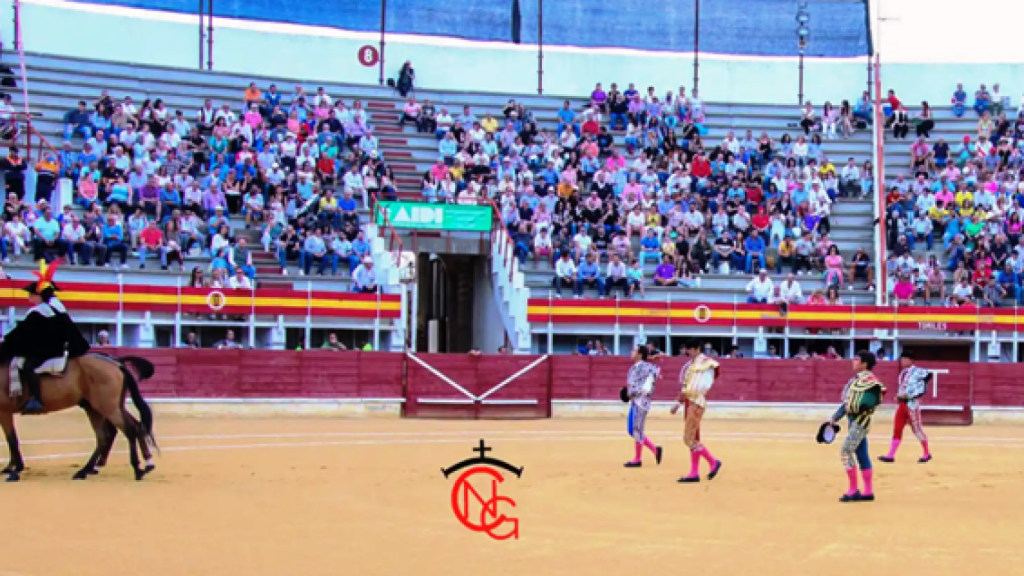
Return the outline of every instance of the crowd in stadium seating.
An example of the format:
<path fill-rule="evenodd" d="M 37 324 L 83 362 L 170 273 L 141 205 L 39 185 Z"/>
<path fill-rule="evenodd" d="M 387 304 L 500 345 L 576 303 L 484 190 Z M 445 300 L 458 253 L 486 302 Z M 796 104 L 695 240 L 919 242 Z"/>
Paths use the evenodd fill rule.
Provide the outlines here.
<path fill-rule="evenodd" d="M 887 184 L 886 207 L 889 285 L 897 304 L 937 304 L 988 307 L 1021 303 L 1024 274 L 1024 238 L 1021 221 L 1024 216 L 1024 100 L 1014 119 L 1006 117 L 1012 104 L 995 83 L 991 92 L 982 84 L 975 94 L 972 106 L 978 118 L 977 133 L 964 135 L 961 142 L 947 143 L 942 137 L 930 142 L 928 132 L 935 128 L 927 105 L 915 119 L 918 137 L 911 145 L 910 179 L 901 174 Z M 970 103 L 962 84 L 958 84 L 951 100 L 954 116 L 963 117 Z M 903 107 L 898 103 L 887 107 L 886 114 Z M 952 287 L 947 287 L 947 275 L 952 275 Z M 896 97 L 890 91 L 890 103 Z"/>
<path fill-rule="evenodd" d="M 670 92 L 661 100 L 653 87 L 642 94 L 631 84 L 623 91 L 613 83 L 606 92 L 600 83 L 580 110 L 567 100 L 558 112 L 557 131 L 537 127 L 532 111 L 512 99 L 499 114 L 478 115 L 467 105 L 455 117 L 448 109 L 410 98 L 403 108 L 402 121 L 437 136 L 439 159 L 421 180 L 424 201 L 473 204 L 493 198 L 513 238 L 519 259 L 552 262 L 556 270 L 553 289 L 571 288 L 578 297 L 589 287 L 604 297 L 617 290 L 626 296 L 644 295 L 644 286 L 695 286 L 704 272 L 736 270 L 751 273 L 767 266 L 770 253 L 778 272 L 786 265 L 795 273 L 817 273 L 840 286 L 852 262 L 836 261 L 830 236 L 832 204 L 843 197 L 864 197 L 872 192 L 872 164 L 858 165 L 852 158 L 840 169 L 824 154 L 821 135 L 773 138 L 764 132 L 729 133 L 721 142 L 706 142 L 706 109 L 696 90 Z M 868 274 L 855 265 L 853 275 L 872 285 Z M 851 115 L 841 132 L 851 134 L 857 120 Z M 660 263 L 653 276 L 643 270 L 647 261 Z M 615 145 L 620 137 L 626 154 Z"/>
<path fill-rule="evenodd" d="M 300 85 L 287 97 L 272 84 L 263 90 L 252 82 L 243 94 L 239 111 L 226 102 L 217 108 L 210 99 L 193 115 L 178 109 L 172 113 L 159 98 L 136 105 L 129 96 L 118 102 L 105 90 L 91 106 L 84 101 L 64 116 L 66 140 L 60 154 L 60 176 L 72 179 L 76 188 L 75 203 L 85 213 L 80 217 L 66 206 L 51 227 L 46 192 L 36 210 L 19 210 L 28 232 L 9 228 L 5 243 L 17 254 L 33 248 L 35 258 L 65 255 L 82 264 L 109 265 L 112 254 L 126 267 L 129 252 L 136 255 L 143 269 L 149 256 L 158 257 L 162 270 L 174 263 L 183 270 L 186 256 L 195 253 L 207 259 L 213 277 L 232 278 L 242 274 L 252 283 L 256 272 L 248 236 L 277 258 L 282 275 L 287 273 L 291 263 L 297 263 L 299 275 L 338 273 L 339 268 L 352 274 L 355 291 L 376 292 L 369 247 L 357 212 L 375 195 L 393 199 L 396 194 L 393 175 L 384 160 L 360 100 L 349 106 L 320 90 L 308 95 Z M 79 152 L 70 140 L 78 136 L 85 140 Z"/>

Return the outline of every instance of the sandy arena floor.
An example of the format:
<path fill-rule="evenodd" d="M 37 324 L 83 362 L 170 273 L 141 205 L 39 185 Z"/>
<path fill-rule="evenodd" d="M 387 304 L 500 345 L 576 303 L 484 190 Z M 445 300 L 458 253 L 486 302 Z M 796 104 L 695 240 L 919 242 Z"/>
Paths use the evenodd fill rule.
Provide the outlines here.
<path fill-rule="evenodd" d="M 705 427 L 706 445 L 725 463 L 720 478 L 697 485 L 676 484 L 690 462 L 681 440 L 681 421 L 649 421 L 650 436 L 666 447 L 665 462 L 658 468 L 647 453 L 643 469 L 622 469 L 633 450 L 622 419 L 497 422 L 388 420 L 159 418 L 156 423 L 163 450 L 157 470 L 142 483 L 132 482 L 126 456 L 120 452 L 101 475 L 83 483 L 69 480 L 92 446 L 84 416 L 71 414 L 20 421 L 29 467 L 21 483 L 0 485 L 4 514 L 0 576 L 93 576 L 129 573 L 146 576 L 439 575 L 649 575 L 694 573 L 718 575 L 1017 575 L 1024 563 L 1024 527 L 1020 521 L 1024 494 L 1024 435 L 1012 427 L 931 428 L 934 462 L 918 466 L 919 445 L 908 431 L 896 465 L 877 465 L 877 503 L 840 505 L 836 499 L 846 487 L 836 445 L 817 446 L 807 423 L 708 421 Z M 500 491 L 516 500 L 521 533 L 519 541 L 496 541 L 461 526 L 450 508 L 451 482 L 439 470 L 468 457 L 481 437 L 495 449 L 492 455 L 526 468 L 521 480 L 507 480 Z M 889 421 L 879 421 L 872 437 L 874 458 L 888 445 Z"/>

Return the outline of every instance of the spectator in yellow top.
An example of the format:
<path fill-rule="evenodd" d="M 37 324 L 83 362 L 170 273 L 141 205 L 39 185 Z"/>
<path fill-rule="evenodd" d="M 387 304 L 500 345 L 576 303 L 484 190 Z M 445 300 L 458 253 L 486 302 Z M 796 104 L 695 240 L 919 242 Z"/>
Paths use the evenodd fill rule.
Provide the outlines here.
<path fill-rule="evenodd" d="M 961 216 L 968 219 L 972 218 L 976 213 L 976 209 L 972 201 L 968 199 L 964 201 L 959 211 Z"/>
<path fill-rule="evenodd" d="M 486 132 L 491 134 L 495 133 L 498 127 L 498 121 L 494 118 L 492 114 L 488 113 L 485 117 L 481 122 L 481 126 Z"/>
<path fill-rule="evenodd" d="M 330 225 L 336 229 L 340 227 L 340 215 L 338 211 L 338 202 L 332 189 L 328 189 L 325 194 L 320 200 L 319 205 L 321 222 L 326 225 Z"/>
<path fill-rule="evenodd" d="M 973 202 L 973 194 L 968 188 L 962 188 L 958 190 L 955 196 L 955 202 L 960 206 L 964 208 L 965 202 Z"/>
<path fill-rule="evenodd" d="M 836 170 L 835 166 L 831 163 L 827 157 L 823 157 L 819 170 L 820 178 L 825 178 L 829 176 L 836 176 Z"/>
<path fill-rule="evenodd" d="M 787 235 L 778 246 L 777 251 L 777 255 L 775 261 L 775 269 L 777 274 L 781 274 L 783 265 L 788 265 L 795 271 L 795 243 L 792 237 Z"/>

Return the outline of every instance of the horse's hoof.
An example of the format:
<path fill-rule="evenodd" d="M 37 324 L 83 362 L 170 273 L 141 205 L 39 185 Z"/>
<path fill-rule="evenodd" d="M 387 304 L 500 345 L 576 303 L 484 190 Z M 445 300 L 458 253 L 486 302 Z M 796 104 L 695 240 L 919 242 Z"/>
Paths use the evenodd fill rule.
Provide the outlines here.
<path fill-rule="evenodd" d="M 17 472 L 12 472 L 8 474 L 6 481 L 6 482 L 11 483 L 20 481 L 20 476 Z"/>
<path fill-rule="evenodd" d="M 93 468 L 89 470 L 88 469 L 87 474 L 92 475 L 98 475 L 100 472 L 99 468 Z"/>
<path fill-rule="evenodd" d="M 136 470 L 135 471 L 135 477 L 136 481 L 140 481 L 144 479 L 148 472 L 148 470 L 144 469 L 138 469 Z"/>
<path fill-rule="evenodd" d="M 79 471 L 73 476 L 73 480 L 86 480 L 88 477 L 89 472 L 82 470 L 80 471 Z"/>
<path fill-rule="evenodd" d="M 156 467 L 155 464 L 148 464 L 145 468 L 145 472 L 146 474 L 150 473 L 154 471 Z"/>

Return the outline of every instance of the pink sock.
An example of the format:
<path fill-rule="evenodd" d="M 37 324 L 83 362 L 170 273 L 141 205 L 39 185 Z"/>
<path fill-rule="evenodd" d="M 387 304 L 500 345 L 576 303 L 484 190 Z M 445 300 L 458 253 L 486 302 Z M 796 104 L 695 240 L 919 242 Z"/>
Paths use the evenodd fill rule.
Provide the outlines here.
<path fill-rule="evenodd" d="M 846 494 L 849 496 L 851 496 L 858 491 L 857 468 L 850 468 L 846 470 L 849 481 L 849 488 Z"/>
<path fill-rule="evenodd" d="M 642 459 L 642 452 L 643 444 L 640 442 L 635 442 L 635 457 L 633 462 L 640 462 Z"/>
<path fill-rule="evenodd" d="M 650 438 L 645 436 L 643 443 L 643 445 L 649 449 L 652 453 L 656 453 L 656 447 L 654 444 L 650 439 Z"/>
<path fill-rule="evenodd" d="M 924 454 L 922 455 L 926 458 L 930 456 L 929 442 L 926 440 L 921 441 L 921 442 L 923 449 Z"/>
<path fill-rule="evenodd" d="M 901 443 L 901 439 L 892 439 L 890 450 L 887 456 L 887 458 L 893 459 Z"/>
<path fill-rule="evenodd" d="M 865 469 L 861 471 L 864 483 L 864 488 L 863 495 L 868 496 L 873 494 L 873 469 Z M 854 479 L 855 482 L 855 476 Z"/>
<path fill-rule="evenodd" d="M 715 458 L 713 456 L 706 447 L 702 447 L 701 451 L 699 453 L 700 456 L 704 458 L 713 469 L 716 462 Z"/>
<path fill-rule="evenodd" d="M 689 477 L 697 477 L 699 474 L 699 464 L 701 455 L 700 452 L 695 451 L 691 451 L 691 469 Z"/>

